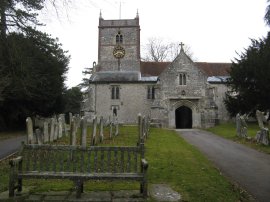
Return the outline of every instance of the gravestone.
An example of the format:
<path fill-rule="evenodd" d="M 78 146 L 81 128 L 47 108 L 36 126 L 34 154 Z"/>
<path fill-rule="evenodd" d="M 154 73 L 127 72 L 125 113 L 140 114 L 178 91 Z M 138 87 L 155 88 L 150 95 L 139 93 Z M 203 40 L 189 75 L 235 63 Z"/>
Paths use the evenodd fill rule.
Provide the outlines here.
<path fill-rule="evenodd" d="M 268 128 L 262 128 L 261 130 L 257 132 L 255 138 L 258 143 L 261 143 L 265 145 L 269 145 L 269 132 Z"/>
<path fill-rule="evenodd" d="M 146 132 L 145 127 L 146 121 L 145 120 L 145 116 L 143 116 L 142 121 L 142 138 L 145 139 L 146 137 Z"/>
<path fill-rule="evenodd" d="M 113 135 L 118 136 L 119 132 L 119 127 L 118 120 L 116 118 L 115 127 L 115 134 Z"/>
<path fill-rule="evenodd" d="M 91 146 L 97 145 L 96 144 L 96 134 L 97 120 L 96 116 L 94 116 L 93 121 L 93 126 L 91 140 Z"/>
<path fill-rule="evenodd" d="M 262 111 L 258 110 L 256 110 L 256 116 L 259 126 L 261 129 L 265 127 L 264 124 L 265 123 L 267 123 L 267 120 L 269 116 L 269 114 L 268 112 L 265 116 L 264 113 Z"/>
<path fill-rule="evenodd" d="M 260 129 L 261 130 L 257 132 L 255 138 L 257 142 L 265 145 L 269 145 L 269 132 L 268 128 L 264 127 L 264 122 L 267 123 L 267 119 L 269 115 L 268 113 L 265 117 L 264 114 L 264 113 L 258 110 L 256 110 L 256 116 Z"/>
<path fill-rule="evenodd" d="M 139 145 L 142 141 L 143 143 L 142 133 L 143 133 L 142 129 L 143 131 L 142 126 L 142 117 L 140 113 L 138 115 L 138 143 Z"/>
<path fill-rule="evenodd" d="M 246 115 L 245 114 L 241 116 L 239 113 L 236 116 L 236 128 L 237 134 L 240 138 L 241 137 L 247 138 L 247 125 L 245 119 L 246 119 Z"/>
<path fill-rule="evenodd" d="M 63 122 L 61 117 L 59 117 L 58 120 L 58 138 L 62 138 L 63 134 Z"/>
<path fill-rule="evenodd" d="M 55 119 L 54 130 L 54 134 L 53 139 L 56 140 L 58 139 L 59 127 L 59 125 L 57 119 Z"/>
<path fill-rule="evenodd" d="M 38 141 L 35 141 L 39 144 L 37 145 L 42 145 L 43 143 L 42 133 L 40 129 L 36 129 L 35 132 L 36 140 Z"/>
<path fill-rule="evenodd" d="M 73 117 L 71 121 L 70 130 L 70 144 L 73 146 L 77 145 L 76 144 L 76 133 L 75 129 L 76 131 L 75 121 L 75 117 Z"/>
<path fill-rule="evenodd" d="M 49 141 L 49 135 L 48 122 L 46 121 L 44 121 L 43 125 L 43 129 L 44 143 L 50 142 Z"/>
<path fill-rule="evenodd" d="M 87 132 L 87 126 L 86 119 L 87 118 L 83 117 L 81 119 L 81 146 L 84 148 L 86 148 Z"/>
<path fill-rule="evenodd" d="M 50 132 L 49 130 L 50 134 L 49 141 L 52 142 L 54 141 L 54 135 L 55 123 L 55 119 L 53 118 L 51 118 L 50 125 Z"/>
<path fill-rule="evenodd" d="M 71 125 L 73 117 L 71 112 L 69 112 L 69 125 Z"/>
<path fill-rule="evenodd" d="M 103 142 L 104 137 L 103 130 L 104 124 L 104 120 L 102 116 L 100 118 L 100 126 L 99 137 L 99 141 L 102 142 Z"/>
<path fill-rule="evenodd" d="M 33 134 L 33 125 L 32 120 L 29 116 L 26 120 L 27 130 L 27 144 L 33 144 L 33 137 L 34 139 Z"/>

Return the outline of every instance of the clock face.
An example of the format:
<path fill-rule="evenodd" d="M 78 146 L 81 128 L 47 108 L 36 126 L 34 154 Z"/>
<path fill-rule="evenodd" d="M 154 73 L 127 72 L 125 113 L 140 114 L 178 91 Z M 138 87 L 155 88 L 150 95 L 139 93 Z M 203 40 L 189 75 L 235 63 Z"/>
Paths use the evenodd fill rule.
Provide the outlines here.
<path fill-rule="evenodd" d="M 125 49 L 124 48 L 120 46 L 116 46 L 113 51 L 113 54 L 115 58 L 120 59 L 124 57 L 125 55 Z"/>

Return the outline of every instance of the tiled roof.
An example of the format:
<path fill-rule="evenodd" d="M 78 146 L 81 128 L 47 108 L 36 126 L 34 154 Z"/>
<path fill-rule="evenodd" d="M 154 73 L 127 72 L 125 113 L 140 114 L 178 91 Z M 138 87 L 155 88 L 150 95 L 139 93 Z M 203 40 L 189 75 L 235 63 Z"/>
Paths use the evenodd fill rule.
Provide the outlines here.
<path fill-rule="evenodd" d="M 231 63 L 215 63 L 199 62 L 195 62 L 195 65 L 200 69 L 208 76 L 229 76 L 229 71 L 231 67 Z"/>
<path fill-rule="evenodd" d="M 203 72 L 208 76 L 228 76 L 229 74 L 228 72 L 231 66 L 231 63 L 215 63 L 199 62 L 195 62 L 195 65 Z M 144 76 L 158 76 L 169 66 L 170 62 L 141 62 L 141 74 Z"/>
<path fill-rule="evenodd" d="M 159 76 L 167 67 L 170 63 L 171 62 L 141 62 L 141 64 L 140 68 L 142 76 Z"/>

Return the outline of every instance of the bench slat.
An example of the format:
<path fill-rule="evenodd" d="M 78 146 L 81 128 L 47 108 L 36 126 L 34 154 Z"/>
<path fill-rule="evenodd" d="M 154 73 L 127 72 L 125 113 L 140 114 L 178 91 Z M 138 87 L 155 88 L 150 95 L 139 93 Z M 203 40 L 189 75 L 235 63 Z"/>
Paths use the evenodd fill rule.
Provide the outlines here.
<path fill-rule="evenodd" d="M 143 178 L 143 174 L 139 173 L 89 173 L 81 174 L 83 173 L 63 172 L 56 172 L 58 173 L 50 172 L 37 172 L 31 171 L 33 172 L 22 173 L 24 174 L 20 173 L 19 172 L 18 177 L 26 178 L 30 178 L 49 179 L 55 179 L 53 178 L 64 179 L 86 179 L 84 180 L 91 179 L 95 179 L 104 180 L 108 179 L 117 180 L 125 179 L 136 180 L 142 180 Z"/>

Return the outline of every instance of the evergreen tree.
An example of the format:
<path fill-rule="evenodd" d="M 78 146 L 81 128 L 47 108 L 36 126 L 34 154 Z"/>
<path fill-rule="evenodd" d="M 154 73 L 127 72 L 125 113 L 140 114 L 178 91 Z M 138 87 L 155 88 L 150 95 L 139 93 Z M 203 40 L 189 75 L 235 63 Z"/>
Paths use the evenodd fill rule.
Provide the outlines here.
<path fill-rule="evenodd" d="M 230 91 L 227 92 L 225 100 L 225 104 L 228 110 L 232 116 L 235 116 L 238 112 L 243 113 L 248 113 L 253 112 L 257 109 L 265 111 L 270 109 L 270 95 L 269 91 L 270 87 L 270 31 L 266 38 L 257 40 L 251 40 L 251 44 L 245 52 L 241 54 L 239 59 L 234 59 L 237 60 L 232 63 L 232 67 L 230 72 L 229 87 Z"/>
<path fill-rule="evenodd" d="M 2 38 L 6 38 L 7 34 L 7 32 L 11 31 L 24 31 L 30 27 L 33 27 L 40 24 L 37 19 L 37 15 L 36 11 L 42 10 L 45 0 L 1 0 L 0 3 L 0 33 Z"/>
<path fill-rule="evenodd" d="M 69 58 L 61 48 L 61 44 L 58 43 L 56 39 L 52 39 L 46 34 L 33 30 L 26 35 L 22 34 L 14 33 L 7 35 L 7 42 L 9 49 L 10 62 L 8 68 L 5 68 L 5 74 L 9 76 L 10 82 L 2 92 L 4 99 L 0 103 L 0 116 L 2 116 L 2 123 L 8 127 L 12 127 L 17 124 L 25 124 L 25 118 L 33 113 L 46 116 L 63 111 L 63 93 L 65 89 L 64 82 L 66 73 L 68 69 Z"/>
<path fill-rule="evenodd" d="M 72 88 L 65 91 L 64 97 L 65 107 L 64 112 L 67 113 L 72 112 L 74 114 L 80 114 L 80 110 L 81 104 L 83 97 L 82 93 L 79 87 L 72 87 Z"/>

